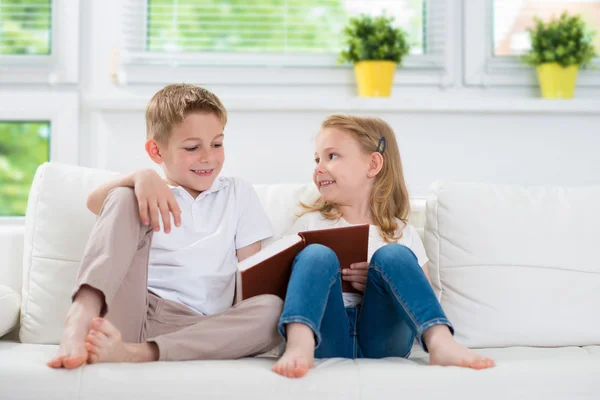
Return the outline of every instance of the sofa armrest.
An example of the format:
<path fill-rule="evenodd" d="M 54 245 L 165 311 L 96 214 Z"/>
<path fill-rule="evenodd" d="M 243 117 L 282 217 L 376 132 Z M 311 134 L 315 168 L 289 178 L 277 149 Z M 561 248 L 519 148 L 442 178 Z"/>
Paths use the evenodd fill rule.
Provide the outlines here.
<path fill-rule="evenodd" d="M 22 291 L 22 287 L 24 243 L 25 229 L 23 222 L 16 222 L 13 224 L 5 224 L 0 221 L 0 285 L 8 286 L 20 294 Z"/>
<path fill-rule="evenodd" d="M 15 291 L 8 286 L 0 285 L 0 338 L 17 326 L 18 322 L 21 302 L 21 296 Z"/>

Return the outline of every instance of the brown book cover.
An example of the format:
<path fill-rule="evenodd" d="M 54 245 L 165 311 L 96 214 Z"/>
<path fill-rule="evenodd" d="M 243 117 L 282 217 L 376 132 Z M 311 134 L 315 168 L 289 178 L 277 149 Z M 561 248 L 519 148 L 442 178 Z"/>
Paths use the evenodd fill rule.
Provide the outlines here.
<path fill-rule="evenodd" d="M 369 224 L 344 227 L 300 232 L 298 235 L 286 236 L 263 249 L 258 253 L 244 260 L 238 264 L 238 270 L 236 286 L 236 302 L 264 294 L 275 294 L 284 300 L 291 274 L 292 266 L 295 256 L 309 244 L 321 244 L 330 248 L 335 252 L 342 268 L 347 268 L 353 263 L 368 261 Z M 342 288 L 344 292 L 359 292 L 348 282 L 342 281 Z"/>

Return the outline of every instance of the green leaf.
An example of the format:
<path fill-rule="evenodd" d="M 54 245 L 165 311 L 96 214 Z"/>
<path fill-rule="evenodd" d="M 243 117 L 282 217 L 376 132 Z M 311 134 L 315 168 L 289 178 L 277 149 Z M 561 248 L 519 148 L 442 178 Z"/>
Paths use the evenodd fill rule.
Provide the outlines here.
<path fill-rule="evenodd" d="M 533 66 L 536 66 L 546 62 L 557 62 L 563 66 L 574 65 L 578 65 L 585 67 L 596 56 L 596 52 L 593 43 L 595 32 L 590 31 L 583 20 L 580 15 L 570 16 L 567 11 L 563 11 L 558 19 L 554 16 L 550 21 L 545 22 L 536 17 L 533 18 L 534 26 L 528 29 L 532 45 L 531 50 L 520 58 L 522 63 Z"/>
<path fill-rule="evenodd" d="M 400 28 L 395 26 L 395 21 L 393 17 L 389 17 L 385 15 L 374 17 L 363 14 L 357 17 L 350 18 L 343 30 L 345 49 L 340 52 L 338 59 L 341 62 L 354 63 L 358 61 L 369 60 L 388 60 L 401 64 L 402 60 L 410 51 L 410 45 L 408 41 L 408 35 Z"/>

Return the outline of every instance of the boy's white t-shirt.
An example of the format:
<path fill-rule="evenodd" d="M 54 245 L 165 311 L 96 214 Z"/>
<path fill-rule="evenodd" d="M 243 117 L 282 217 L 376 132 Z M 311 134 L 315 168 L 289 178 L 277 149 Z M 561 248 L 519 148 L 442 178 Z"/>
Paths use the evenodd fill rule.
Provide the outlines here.
<path fill-rule="evenodd" d="M 239 178 L 217 177 L 210 189 L 201 193 L 194 199 L 183 187 L 171 187 L 181 210 L 181 225 L 177 228 L 171 221 L 171 233 L 165 234 L 161 223 L 161 230 L 154 233 L 149 254 L 148 269 L 148 288 L 160 297 L 181 303 L 202 314 L 207 315 L 221 312 L 232 306 L 237 268 L 236 250 L 272 236 L 273 232 L 270 222 L 252 186 Z"/>
<path fill-rule="evenodd" d="M 319 212 L 311 212 L 300 217 L 293 225 L 288 232 L 288 234 L 296 234 L 302 231 L 346 227 L 352 225 L 342 218 L 335 220 L 328 220 Z M 396 242 L 405 246 L 412 250 L 417 258 L 419 266 L 423 267 L 423 265 L 429 261 L 422 241 L 416 229 L 410 224 L 406 224 L 397 218 L 398 228 L 397 233 L 403 232 L 402 237 Z M 378 249 L 388 244 L 381 236 L 375 225 L 370 225 L 369 230 L 368 257 L 366 261 L 370 262 L 373 255 Z M 355 293 L 343 293 L 344 303 L 345 307 L 354 307 L 362 302 L 362 295 Z M 343 268 L 350 266 L 340 266 Z"/>

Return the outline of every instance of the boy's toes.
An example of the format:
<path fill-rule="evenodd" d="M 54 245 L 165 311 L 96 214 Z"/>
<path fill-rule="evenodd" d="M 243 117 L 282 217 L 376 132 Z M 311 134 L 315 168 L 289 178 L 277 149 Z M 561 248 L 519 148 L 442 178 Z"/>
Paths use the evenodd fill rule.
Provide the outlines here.
<path fill-rule="evenodd" d="M 64 368 L 69 369 L 74 369 L 79 367 L 83 365 L 86 361 L 85 357 L 81 356 L 72 356 L 74 357 L 70 357 L 64 358 L 62 363 Z"/>
<path fill-rule="evenodd" d="M 47 365 L 52 368 L 58 368 L 62 367 L 64 356 L 58 356 L 48 362 Z"/>
<path fill-rule="evenodd" d="M 99 339 L 96 337 L 90 334 L 89 333 L 86 337 L 85 342 L 86 340 L 86 350 L 87 348 L 87 344 L 91 344 L 97 346 L 99 345 Z M 88 350 L 89 352 L 89 349 Z"/>
<path fill-rule="evenodd" d="M 107 336 L 103 333 L 99 331 L 91 330 L 86 337 L 86 342 L 93 344 L 96 346 L 101 347 L 108 340 Z"/>
<path fill-rule="evenodd" d="M 481 358 L 483 359 L 479 359 L 473 360 L 469 366 L 471 368 L 481 370 L 479 369 L 484 369 L 493 367 L 494 365 L 493 361 L 491 359 Z"/>
<path fill-rule="evenodd" d="M 101 333 L 108 337 L 120 337 L 120 331 L 111 323 L 107 320 L 103 318 L 95 318 L 92 322 L 92 327 L 98 334 Z"/>
<path fill-rule="evenodd" d="M 88 352 L 89 353 L 93 353 L 97 354 L 98 352 L 98 346 L 95 345 L 89 342 L 86 342 L 86 349 Z"/>

